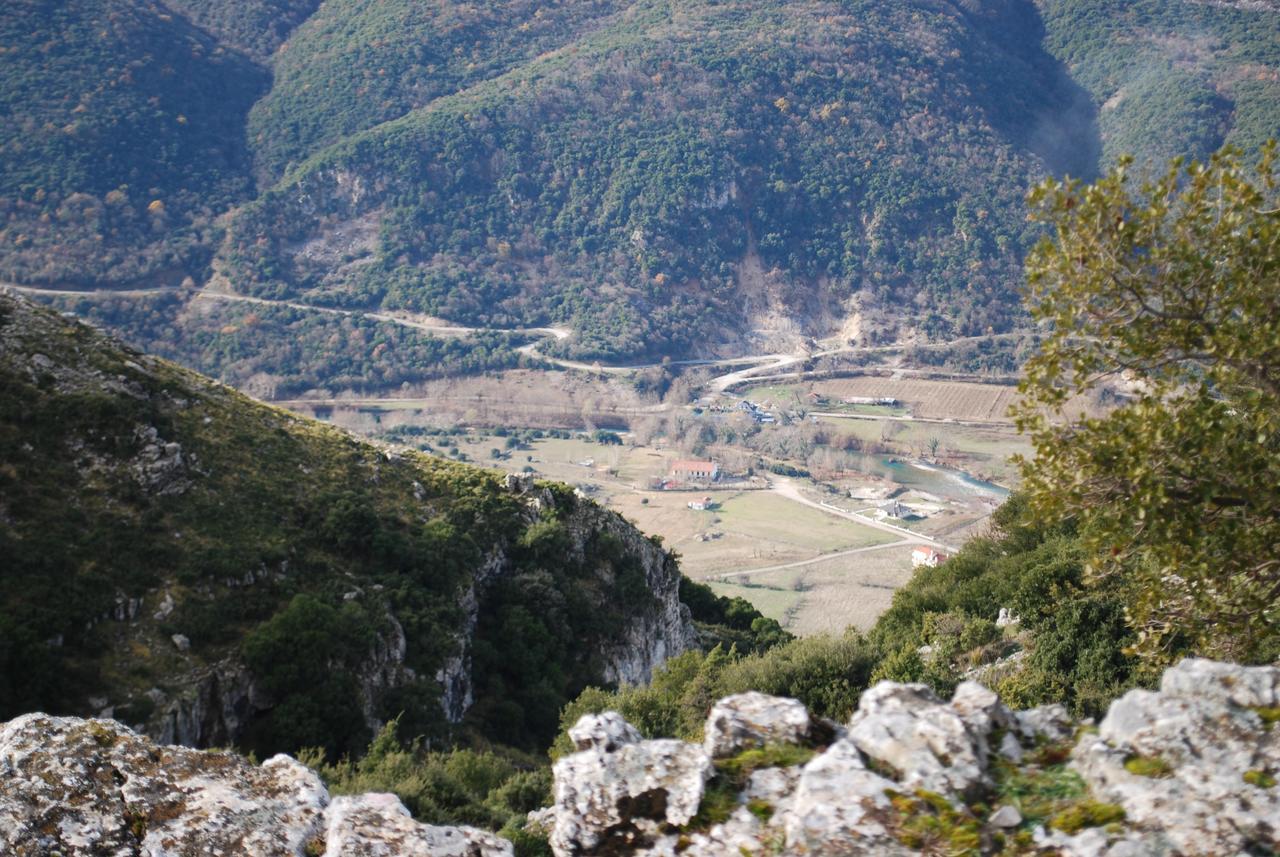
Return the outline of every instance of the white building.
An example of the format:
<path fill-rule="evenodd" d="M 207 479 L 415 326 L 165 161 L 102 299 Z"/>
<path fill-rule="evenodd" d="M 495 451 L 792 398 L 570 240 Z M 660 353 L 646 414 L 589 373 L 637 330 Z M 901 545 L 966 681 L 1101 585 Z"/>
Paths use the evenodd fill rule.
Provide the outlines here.
<path fill-rule="evenodd" d="M 932 567 L 936 567 L 947 559 L 946 555 L 931 547 L 925 546 L 913 548 L 911 556 L 912 568 L 918 568 L 922 566 Z"/>

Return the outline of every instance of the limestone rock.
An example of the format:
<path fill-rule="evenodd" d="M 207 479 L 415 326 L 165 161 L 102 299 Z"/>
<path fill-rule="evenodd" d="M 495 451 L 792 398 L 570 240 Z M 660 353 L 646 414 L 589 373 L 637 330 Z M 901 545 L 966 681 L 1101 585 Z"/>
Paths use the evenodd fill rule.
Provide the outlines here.
<path fill-rule="evenodd" d="M 810 740 L 794 701 L 755 694 L 730 697 L 717 703 L 707 726 L 705 748 L 673 741 L 637 741 L 621 717 L 583 718 L 574 737 L 585 750 L 556 765 L 555 831 L 550 840 L 557 857 L 596 855 L 603 857 L 735 857 L 744 853 L 842 857 L 914 854 L 903 814 L 891 795 L 925 788 L 955 801 L 990 801 L 992 744 L 1015 765 L 1029 748 L 1044 741 L 1065 742 L 1080 728 L 1058 704 L 1012 713 L 993 692 L 974 682 L 961 683 L 950 701 L 941 700 L 925 686 L 884 682 L 865 692 L 845 734 L 802 767 L 759 769 L 748 776 L 727 819 L 706 829 L 677 831 L 696 807 L 712 753 L 724 755 L 774 740 Z M 1280 770 L 1280 728 L 1267 725 L 1280 698 L 1280 669 L 1190 660 L 1166 672 L 1159 692 L 1133 691 L 1114 703 L 1096 734 L 1084 733 L 1071 760 L 1088 787 L 1083 800 L 1120 805 L 1126 816 L 1120 821 L 1071 833 L 1031 826 L 1015 806 L 1005 804 L 983 818 L 983 853 L 996 853 L 995 832 L 1034 836 L 1027 853 L 1073 857 L 1223 857 L 1280 852 L 1280 788 L 1268 783 Z M 1126 769 L 1125 762 L 1136 755 L 1159 761 L 1147 777 Z"/>
<path fill-rule="evenodd" d="M 1014 716 L 993 691 L 974 681 L 964 681 L 956 688 L 950 704 L 951 708 L 961 717 L 972 734 L 985 737 L 997 728 L 1006 730 L 1015 728 L 1017 721 Z"/>
<path fill-rule="evenodd" d="M 722 699 L 712 707 L 705 728 L 704 750 L 714 758 L 729 756 L 744 750 L 772 743 L 799 743 L 807 738 L 811 727 L 810 717 L 804 705 L 797 700 L 772 696 L 757 692 L 747 692 Z"/>
<path fill-rule="evenodd" d="M 1063 705 L 1052 704 L 1021 711 L 1015 713 L 1016 728 L 1023 737 L 1029 740 L 1045 739 L 1051 741 L 1063 740 L 1073 734 L 1074 724 Z"/>
<path fill-rule="evenodd" d="M 993 812 L 988 819 L 988 823 L 995 827 L 1002 828 L 1013 828 L 1018 826 L 1022 821 L 1022 815 L 1016 808 L 1010 805 L 1003 805 Z"/>
<path fill-rule="evenodd" d="M 901 788 L 905 790 L 924 789 L 950 796 L 971 796 L 980 792 L 988 783 L 986 772 L 988 749 L 986 740 L 994 715 L 981 709 L 982 701 L 962 695 L 964 685 L 957 692 L 961 705 L 942 703 L 926 685 L 883 682 L 865 692 L 850 723 L 849 738 L 861 752 L 897 771 Z"/>
<path fill-rule="evenodd" d="M 804 765 L 793 801 L 780 815 L 786 843 L 793 852 L 811 855 L 896 855 L 911 853 L 892 838 L 882 821 L 890 805 L 887 792 L 898 787 L 896 783 L 867 769 L 857 746 L 849 738 L 836 741 L 826 752 Z"/>
<path fill-rule="evenodd" d="M 555 826 L 549 841 L 558 855 L 591 855 L 603 849 L 637 849 L 650 846 L 666 833 L 665 826 L 680 827 L 696 815 L 707 778 L 712 774 L 711 760 L 700 747 L 680 741 L 664 739 L 616 744 L 606 740 L 580 752 L 561 758 L 554 767 Z M 592 735 L 597 724 L 579 721 L 580 735 Z"/>
<path fill-rule="evenodd" d="M 1280 789 L 1260 787 L 1245 780 L 1249 771 L 1269 773 L 1280 771 L 1280 731 L 1267 727 L 1254 709 L 1273 706 L 1280 681 L 1280 669 L 1273 667 L 1248 668 L 1189 659 L 1166 672 L 1160 692 L 1135 690 L 1113 703 L 1096 736 L 1087 736 L 1076 748 L 1074 764 L 1098 798 L 1122 806 L 1131 825 L 1166 838 L 1175 851 L 1209 855 L 1280 850 Z M 1127 769 L 1125 762 L 1141 756 L 1149 776 Z"/>
<path fill-rule="evenodd" d="M 1252 707 L 1274 707 L 1280 705 L 1280 669 L 1266 666 L 1248 667 L 1202 659 L 1187 658 L 1166 671 L 1162 677 L 1160 693 L 1168 695 L 1191 695 L 1215 698 L 1237 706 Z"/>
<path fill-rule="evenodd" d="M 698 832 L 686 837 L 683 849 L 676 851 L 681 857 L 740 857 L 744 854 L 754 854 L 759 850 L 765 827 L 760 820 L 744 806 L 739 806 L 725 822 L 715 825 L 706 833 Z"/>
<path fill-rule="evenodd" d="M 606 753 L 615 751 L 624 745 L 638 743 L 643 739 L 638 731 L 633 727 L 617 712 L 608 711 L 597 715 L 593 714 L 585 715 L 569 730 L 569 736 L 579 751 L 596 749 Z"/>
<path fill-rule="evenodd" d="M 394 794 L 371 793 L 358 796 L 334 798 L 327 811 L 326 849 L 323 857 L 400 857 L 404 855 L 420 855 L 432 857 L 511 857 L 513 851 L 511 843 L 485 831 L 467 827 L 440 827 L 422 824 L 413 820 L 408 811 Z"/>
<path fill-rule="evenodd" d="M 436 827 L 415 822 L 394 795 L 377 794 L 331 799 L 317 775 L 290 757 L 279 754 L 259 766 L 233 754 L 157 745 L 115 721 L 57 717 L 30 713 L 0 726 L 0 854 L 22 857 L 110 855 L 160 857 L 219 854 L 240 857 L 294 857 L 321 852 L 330 857 L 511 857 L 511 844 L 491 834 L 470 828 Z"/>
<path fill-rule="evenodd" d="M 322 830 L 328 794 L 316 774 L 288 757 L 278 756 L 258 767 L 235 755 L 156 746 L 114 721 L 54 717 L 31 713 L 0 727 L 0 854 L 137 854 L 194 854 L 295 855 Z"/>

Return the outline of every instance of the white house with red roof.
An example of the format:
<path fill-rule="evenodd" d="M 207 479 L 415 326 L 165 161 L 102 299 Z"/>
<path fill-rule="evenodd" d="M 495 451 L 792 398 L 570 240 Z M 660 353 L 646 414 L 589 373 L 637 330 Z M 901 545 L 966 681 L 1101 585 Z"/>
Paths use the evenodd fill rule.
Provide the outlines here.
<path fill-rule="evenodd" d="M 947 559 L 947 555 L 929 546 L 918 546 L 912 550 L 911 556 L 912 568 L 918 568 L 922 566 L 931 567 L 936 567 Z"/>

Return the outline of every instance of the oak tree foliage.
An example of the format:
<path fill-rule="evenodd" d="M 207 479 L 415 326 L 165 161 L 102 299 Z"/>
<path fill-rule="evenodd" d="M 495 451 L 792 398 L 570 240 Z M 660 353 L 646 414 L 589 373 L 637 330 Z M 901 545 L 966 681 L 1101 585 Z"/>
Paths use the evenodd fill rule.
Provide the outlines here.
<path fill-rule="evenodd" d="M 1276 147 L 1272 143 L 1253 167 L 1229 147 L 1202 163 L 1175 161 L 1162 176 L 1138 183 L 1125 161 L 1093 185 L 1047 180 L 1029 198 L 1037 216 L 1055 227 L 1028 258 L 1029 308 L 1047 333 L 1040 352 L 1029 361 L 1017 420 L 1034 442 L 1035 459 L 1022 462 L 1027 489 L 1038 512 L 1078 519 L 1093 577 L 1117 579 L 1128 591 L 1128 619 L 1139 633 L 1139 651 L 1162 658 L 1186 651 L 1246 660 L 1269 660 L 1280 651 L 1280 211 L 1277 207 Z M 1080 396 L 1097 396 L 1107 388 L 1120 390 L 1119 405 L 1103 416 L 1072 416 Z"/>

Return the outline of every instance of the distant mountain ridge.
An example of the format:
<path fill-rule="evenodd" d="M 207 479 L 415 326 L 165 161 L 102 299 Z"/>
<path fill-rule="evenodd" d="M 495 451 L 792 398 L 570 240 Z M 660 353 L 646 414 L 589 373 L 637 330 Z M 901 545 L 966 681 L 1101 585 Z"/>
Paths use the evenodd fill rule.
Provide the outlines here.
<path fill-rule="evenodd" d="M 0 139 L 0 276 L 16 282 L 91 285 L 213 283 L 244 294 L 334 306 L 411 310 L 488 328 L 568 323 L 575 335 L 557 346 L 563 356 L 609 359 L 731 351 L 827 335 L 861 341 L 978 335 L 1019 324 L 1020 255 L 1032 239 L 1021 201 L 1028 184 L 1049 173 L 1087 174 L 1126 151 L 1147 162 L 1175 155 L 1202 156 L 1227 141 L 1253 149 L 1280 128 L 1280 16 L 1264 5 L 1112 0 L 796 0 L 580 0 L 548 6 L 524 0 L 486 4 L 288 0 L 174 0 L 72 0 L 52 6 L 21 0 L 0 13 L 0 95 L 10 131 Z M 102 318 L 145 343 L 181 341 L 207 371 L 222 372 L 236 351 L 266 349 L 295 335 L 242 322 L 251 311 L 190 312 L 182 299 L 118 304 Z M 421 357 L 392 346 L 377 376 L 413 377 Z M 354 363 L 364 358 L 360 343 L 336 346 Z M 311 319 L 316 337 L 329 337 L 333 320 Z"/>

